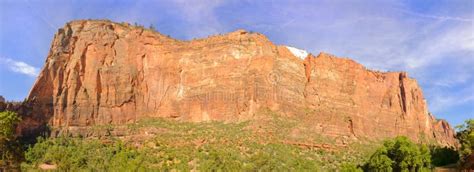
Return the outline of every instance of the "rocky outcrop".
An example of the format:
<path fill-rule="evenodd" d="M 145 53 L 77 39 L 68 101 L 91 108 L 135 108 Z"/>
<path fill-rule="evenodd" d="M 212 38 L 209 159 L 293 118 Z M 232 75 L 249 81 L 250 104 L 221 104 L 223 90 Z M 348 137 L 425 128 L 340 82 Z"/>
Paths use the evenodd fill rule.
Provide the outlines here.
<path fill-rule="evenodd" d="M 432 139 L 444 144 L 451 145 L 455 143 L 453 131 L 446 122 L 436 120 L 428 112 L 424 97 L 418 84 L 405 73 L 394 72 L 384 73 L 367 70 L 361 65 L 349 59 L 338 58 L 323 52 L 316 57 L 310 54 L 304 60 L 297 57 L 287 47 L 274 45 L 264 35 L 240 30 L 223 35 L 212 36 L 208 38 L 189 41 L 182 41 L 173 39 L 148 29 L 106 21 L 88 21 L 82 20 L 70 22 L 55 35 L 46 63 L 29 95 L 28 100 L 35 105 L 31 116 L 55 127 L 71 128 L 103 124 L 118 124 L 129 123 L 145 117 L 162 117 L 188 121 L 204 121 L 215 120 L 232 122 L 253 119 L 259 109 L 267 108 L 286 116 L 303 118 L 313 126 L 312 131 L 335 137 L 342 136 L 359 139 L 370 138 L 384 138 L 399 135 L 406 135 L 415 140 Z"/>
<path fill-rule="evenodd" d="M 315 118 L 319 121 L 326 121 L 319 126 L 320 132 L 332 135 L 347 135 L 351 134 L 355 136 L 382 138 L 388 136 L 404 135 L 416 140 L 429 138 L 434 139 L 443 144 L 451 144 L 456 142 L 454 138 L 454 130 L 444 121 L 437 121 L 428 111 L 427 106 L 420 87 L 414 79 L 409 78 L 407 74 L 403 72 L 389 72 L 385 73 L 372 71 L 366 69 L 361 65 L 349 59 L 338 58 L 328 54 L 322 53 L 317 57 L 308 57 L 305 62 L 306 70 L 306 74 L 308 82 L 305 89 L 306 97 L 306 102 L 309 108 L 317 110 Z M 347 126 L 345 129 L 337 126 Z"/>

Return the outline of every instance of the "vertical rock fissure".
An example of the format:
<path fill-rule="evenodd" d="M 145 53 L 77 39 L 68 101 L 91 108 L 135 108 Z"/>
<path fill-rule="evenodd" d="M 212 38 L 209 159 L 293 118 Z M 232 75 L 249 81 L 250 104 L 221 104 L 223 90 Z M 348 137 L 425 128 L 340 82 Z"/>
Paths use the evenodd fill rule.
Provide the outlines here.
<path fill-rule="evenodd" d="M 72 73 L 72 75 L 75 75 L 74 80 L 76 80 L 76 84 L 74 88 L 75 90 L 74 89 L 73 105 L 77 104 L 76 103 L 76 100 L 79 92 L 82 86 L 82 79 L 80 77 L 81 74 Z M 78 63 L 75 67 L 75 70 L 78 71 L 79 69 L 79 65 Z"/>
<path fill-rule="evenodd" d="M 92 121 L 96 122 L 97 116 L 98 118 L 99 113 L 101 98 L 102 87 L 101 78 L 100 69 L 98 72 L 97 70 L 96 83 L 96 90 L 97 94 L 96 111 L 96 116 L 93 116 L 93 117 Z"/>
<path fill-rule="evenodd" d="M 405 88 L 404 81 L 403 82 L 405 75 L 402 73 L 400 73 L 399 78 L 400 94 L 401 103 L 402 109 L 405 115 L 407 113 L 406 96 L 406 92 Z"/>
<path fill-rule="evenodd" d="M 312 55 L 310 55 L 312 54 L 308 55 L 303 63 L 304 66 L 303 66 L 305 70 L 305 74 L 306 80 L 305 85 L 304 83 L 305 89 L 303 91 L 303 98 L 304 96 L 305 100 L 308 95 L 307 90 L 308 85 L 311 81 L 312 66 L 311 61 Z"/>
<path fill-rule="evenodd" d="M 352 119 L 350 119 L 348 120 L 349 124 L 350 133 L 354 136 L 356 136 L 354 131 L 354 127 Z"/>
<path fill-rule="evenodd" d="M 87 44 L 82 53 L 80 57 L 80 76 L 84 76 L 85 72 L 86 64 L 86 54 L 88 50 L 88 49 L 91 44 L 89 44 L 91 43 Z"/>
<path fill-rule="evenodd" d="M 309 55 L 310 56 L 307 56 L 304 63 L 303 62 L 304 66 L 306 79 L 307 80 L 306 83 L 309 83 L 310 81 L 312 69 L 311 58 L 313 58 Z"/>

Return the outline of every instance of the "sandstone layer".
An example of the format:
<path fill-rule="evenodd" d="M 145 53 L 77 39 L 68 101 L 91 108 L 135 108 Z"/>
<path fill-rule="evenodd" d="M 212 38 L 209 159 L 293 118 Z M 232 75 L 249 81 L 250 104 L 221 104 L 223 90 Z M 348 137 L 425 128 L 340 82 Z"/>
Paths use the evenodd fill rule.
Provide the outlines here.
<path fill-rule="evenodd" d="M 65 129 L 103 124 L 125 124 L 147 117 L 157 117 L 174 118 L 178 120 L 199 122 L 212 120 L 234 122 L 254 119 L 259 109 L 266 108 L 289 117 L 301 117 L 311 124 L 313 131 L 324 135 L 338 137 L 342 136 L 358 139 L 372 138 L 379 139 L 401 135 L 405 135 L 415 140 L 434 140 L 440 144 L 455 145 L 453 129 L 444 121 L 435 119 L 429 112 L 421 90 L 416 81 L 403 72 L 391 72 L 385 73 L 368 70 L 361 65 L 349 59 L 335 57 L 321 52 L 317 57 L 310 54 L 303 59 L 295 56 L 287 47 L 275 45 L 263 35 L 240 30 L 223 35 L 188 41 L 177 40 L 148 29 L 106 21 L 90 21 L 82 20 L 71 22 L 59 30 L 55 36 L 45 65 L 41 72 L 28 97 L 28 102 L 34 105 L 29 117 L 41 123 L 47 123 L 54 127 Z"/>

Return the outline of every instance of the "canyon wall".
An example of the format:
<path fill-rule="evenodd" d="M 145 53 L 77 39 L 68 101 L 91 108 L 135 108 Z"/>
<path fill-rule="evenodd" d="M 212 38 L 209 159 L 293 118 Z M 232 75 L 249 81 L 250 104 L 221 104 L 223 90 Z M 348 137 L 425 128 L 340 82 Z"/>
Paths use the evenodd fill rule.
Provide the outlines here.
<path fill-rule="evenodd" d="M 101 124 L 125 124 L 147 117 L 173 118 L 177 120 L 198 122 L 213 120 L 231 122 L 236 122 L 254 119 L 260 109 L 269 109 L 285 116 L 299 118 L 311 123 L 312 131 L 325 135 L 337 137 L 341 136 L 359 139 L 372 138 L 379 139 L 401 135 L 405 135 L 415 140 L 429 139 L 445 145 L 452 145 L 456 143 L 453 129 L 445 121 L 437 120 L 429 113 L 421 90 L 416 81 L 403 72 L 391 72 L 385 73 L 368 70 L 361 65 L 349 59 L 340 58 L 324 53 L 314 56 L 310 54 L 303 59 L 292 53 L 288 47 L 275 45 L 262 34 L 240 30 L 223 35 L 218 35 L 190 41 L 180 41 L 151 30 L 125 24 L 96 20 L 92 21 L 81 20 L 68 23 L 64 28 L 59 29 L 53 40 L 45 65 L 31 91 L 27 101 L 34 105 L 29 117 L 59 128 L 83 127 Z"/>

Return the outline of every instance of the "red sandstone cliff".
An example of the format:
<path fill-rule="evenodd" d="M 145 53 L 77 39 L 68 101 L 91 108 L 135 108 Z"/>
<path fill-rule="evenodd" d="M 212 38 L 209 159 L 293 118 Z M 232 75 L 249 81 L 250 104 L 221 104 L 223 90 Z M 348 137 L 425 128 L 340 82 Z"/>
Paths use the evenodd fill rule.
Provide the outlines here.
<path fill-rule="evenodd" d="M 392 72 L 384 73 L 367 70 L 361 65 L 349 59 L 338 58 L 323 52 L 317 56 L 308 55 L 304 60 L 297 57 L 284 46 L 276 46 L 263 35 L 240 30 L 228 34 L 190 41 L 176 40 L 147 29 L 105 21 L 75 21 L 69 23 L 55 35 L 46 63 L 30 93 L 28 100 L 34 104 L 32 117 L 37 120 L 41 119 L 55 127 L 79 127 L 100 124 L 119 124 L 131 122 L 144 117 L 163 117 L 189 121 L 239 121 L 252 119 L 260 108 L 268 108 L 287 116 L 302 117 L 312 126 L 312 131 L 331 136 L 340 136 L 356 138 L 382 138 L 405 135 L 413 139 L 433 139 L 442 144 L 452 145 L 456 142 L 452 128 L 445 121 L 438 121 L 429 113 L 421 90 L 416 81 L 408 77 L 406 73 Z"/>

